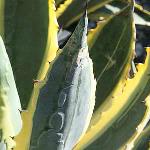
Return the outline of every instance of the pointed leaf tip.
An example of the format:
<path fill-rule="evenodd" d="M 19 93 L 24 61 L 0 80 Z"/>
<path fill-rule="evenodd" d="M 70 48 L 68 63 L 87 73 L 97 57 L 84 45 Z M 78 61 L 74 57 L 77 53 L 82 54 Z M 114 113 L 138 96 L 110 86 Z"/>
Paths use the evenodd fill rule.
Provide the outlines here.
<path fill-rule="evenodd" d="M 72 46 L 70 47 L 77 47 L 77 50 L 79 50 L 79 49 L 87 47 L 87 32 L 88 20 L 87 13 L 85 13 L 81 18 L 79 22 L 72 35 L 65 46 L 64 49 L 71 49 L 68 47 Z"/>
<path fill-rule="evenodd" d="M 31 147 L 35 146 L 38 149 L 44 148 L 46 150 L 51 148 L 60 150 L 72 149 L 84 134 L 87 129 L 91 119 L 94 107 L 95 102 L 95 98 L 96 82 L 94 78 L 93 69 L 93 65 L 92 61 L 89 56 L 87 45 L 87 23 L 88 25 L 87 12 L 80 20 L 75 30 L 65 46 L 61 52 L 57 56 L 55 60 L 54 60 L 47 76 L 47 79 L 44 85 L 40 90 L 40 93 L 38 98 L 36 110 L 34 114 L 32 132 L 30 146 Z M 49 127 L 47 131 L 45 131 L 45 127 Z M 38 123 L 43 122 L 40 124 Z"/>

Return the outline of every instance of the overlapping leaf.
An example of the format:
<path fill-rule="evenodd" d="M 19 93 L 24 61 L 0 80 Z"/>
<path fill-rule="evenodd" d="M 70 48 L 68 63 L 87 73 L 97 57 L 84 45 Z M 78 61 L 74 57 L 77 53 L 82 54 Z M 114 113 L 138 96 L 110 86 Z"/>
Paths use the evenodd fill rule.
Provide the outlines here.
<path fill-rule="evenodd" d="M 127 4 L 122 1 L 117 2 L 119 1 L 115 2 L 113 2 L 108 4 L 101 8 L 97 10 L 92 13 L 89 14 L 89 19 L 94 21 L 103 20 L 104 20 L 120 11 L 122 11 L 120 10 L 124 8 L 122 7 L 126 7 Z M 150 14 L 146 11 L 140 7 L 139 8 L 136 4 L 135 6 L 134 19 L 136 25 L 142 25 L 149 26 L 150 24 Z"/>
<path fill-rule="evenodd" d="M 149 139 L 150 137 L 150 133 L 149 135 L 150 131 L 150 125 L 148 125 L 142 132 L 136 140 L 135 139 L 133 150 L 139 150 L 144 149 L 142 150 L 146 149 L 149 149 L 150 147 Z"/>
<path fill-rule="evenodd" d="M 47 73 L 49 67 L 49 63 L 54 59 L 56 55 L 56 51 L 58 50 L 58 43 L 57 36 L 58 26 L 56 18 L 55 9 L 55 5 L 54 0 L 48 0 L 46 4 L 46 6 L 42 6 L 43 9 L 48 7 L 48 12 L 49 17 L 48 26 L 47 40 L 46 47 L 42 47 L 45 49 L 41 49 L 42 56 L 37 53 L 37 55 L 42 59 L 43 59 L 37 69 L 39 69 L 36 74 L 38 74 L 37 76 L 37 80 L 35 80 L 35 83 L 38 82 L 42 82 L 43 78 L 44 80 Z M 28 148 L 30 141 L 30 137 L 32 126 L 33 113 L 34 113 L 36 106 L 38 96 L 38 92 L 40 87 L 39 84 L 37 87 L 37 84 L 34 84 L 34 90 L 33 90 L 31 98 L 29 97 L 30 102 L 28 107 L 27 110 L 22 113 L 22 116 L 24 124 L 23 128 L 21 132 L 15 139 L 15 140 L 17 143 L 17 147 L 15 147 L 15 150 L 25 150 Z M 32 63 L 30 62 L 32 64 L 28 65 L 28 67 L 29 69 L 29 66 L 35 67 L 33 64 L 37 62 Z M 22 88 L 23 92 L 26 92 L 26 90 Z M 42 38 L 42 36 L 39 36 L 39 38 Z M 32 80 L 30 84 L 33 84 Z M 30 50 L 33 52 L 34 52 L 34 50 Z M 34 34 L 33 34 L 34 36 L 36 35 Z M 35 57 L 33 56 L 32 56 L 33 58 Z M 26 87 L 28 85 L 27 83 Z M 41 9 L 41 6 L 39 6 L 40 7 Z M 28 92 L 27 94 L 29 94 Z M 42 31 L 42 28 L 41 29 Z M 29 53 L 30 55 L 30 52 Z M 25 139 L 27 140 L 24 140 Z"/>
<path fill-rule="evenodd" d="M 96 110 L 100 105 L 110 94 L 115 88 L 115 87 L 120 79 L 125 77 L 128 73 L 129 67 L 134 51 L 134 33 L 133 20 L 131 11 L 129 7 L 128 7 L 124 9 L 124 10 L 114 17 L 111 17 L 108 21 L 98 24 L 97 28 L 89 33 L 88 37 L 90 37 L 88 41 L 90 50 L 90 55 L 93 61 L 94 65 L 94 70 L 95 76 L 97 80 L 96 104 L 95 109 Z"/>
<path fill-rule="evenodd" d="M 36 2 L 33 0 L 17 1 L 19 0 L 6 0 L 5 3 L 5 33 L 5 38 L 6 48 L 14 71 L 14 75 L 16 80 L 16 83 L 21 100 L 22 105 L 24 109 L 28 106 L 28 104 L 33 88 L 33 79 L 37 78 L 37 74 L 41 65 L 44 56 L 46 43 L 47 39 L 48 29 L 48 4 L 47 0 L 37 0 Z"/>
<path fill-rule="evenodd" d="M 150 116 L 150 108 L 149 97 L 145 98 L 150 92 L 150 87 L 149 85 L 150 81 L 150 77 L 146 78 L 143 76 L 142 80 L 140 80 L 141 84 L 142 84 L 144 80 L 147 79 L 147 81 L 143 84 L 145 84 L 144 88 L 139 90 L 133 91 L 134 93 L 138 92 L 135 95 L 135 97 L 131 97 L 130 95 L 126 98 L 131 99 L 129 98 L 133 99 L 132 104 L 128 107 L 117 121 L 111 125 L 107 131 L 103 134 L 88 147 L 86 149 L 92 150 L 96 150 L 99 148 L 109 150 L 109 149 L 114 150 L 118 149 L 125 150 L 131 150 L 134 148 L 135 142 L 139 136 L 149 120 Z M 137 76 L 140 72 L 143 74 L 147 75 L 149 71 L 149 66 L 150 60 L 149 56 L 150 52 L 148 49 L 148 57 L 144 65 L 142 64 L 139 65 L 138 70 L 139 70 Z M 129 83 L 137 79 L 131 79 L 127 81 L 126 86 L 123 92 L 123 93 L 127 92 L 126 93 L 128 96 L 128 91 L 131 90 L 131 83 L 129 87 L 128 85 Z M 122 96 L 120 95 L 118 99 L 116 94 L 116 98 L 114 98 L 114 100 L 113 104 L 117 103 L 118 100 L 122 101 L 123 99 L 123 94 Z M 126 91 L 127 87 L 129 90 Z"/>
<path fill-rule="evenodd" d="M 123 116 L 122 118 L 117 120 L 109 129 L 85 149 L 90 150 L 97 150 L 98 148 L 102 149 L 111 150 L 109 149 L 113 150 L 120 149 L 123 144 L 125 149 L 128 146 L 125 144 L 136 131 L 136 127 L 139 125 L 142 120 L 146 109 L 144 103 L 140 102 L 138 102 L 126 113 L 121 115 Z M 125 150 L 124 148 L 123 150 Z"/>
<path fill-rule="evenodd" d="M 95 97 L 96 81 L 94 80 L 93 69 L 93 65 L 88 53 L 87 40 L 87 15 L 84 17 L 82 17 L 79 23 L 74 32 L 69 40 L 66 45 L 57 57 L 55 61 L 53 62 L 48 74 L 47 79 L 42 87 L 38 98 L 37 107 L 34 116 L 32 132 L 30 149 L 44 150 L 51 149 L 65 150 L 72 149 L 73 147 L 78 141 L 85 132 L 87 128 L 91 118 L 94 107 Z"/>
<path fill-rule="evenodd" d="M 58 8 L 56 14 L 57 12 L 58 22 L 59 24 L 64 27 L 71 25 L 72 23 L 76 21 L 81 17 L 84 10 L 86 1 L 84 0 L 75 0 L 73 1 L 71 0 L 67 0 L 63 3 L 65 4 L 60 5 L 60 8 Z M 102 1 L 96 0 L 90 0 L 88 3 L 88 13 L 92 12 L 110 2 L 114 0 L 100 0 Z"/>
<path fill-rule="evenodd" d="M 141 100 L 139 101 L 138 101 L 140 108 L 136 107 L 135 109 L 134 107 L 135 112 L 133 117 L 131 121 L 130 122 L 131 125 L 135 123 L 132 122 L 135 120 L 135 116 L 140 116 L 140 112 L 143 111 L 142 107 L 143 107 L 142 105 L 146 106 L 144 108 L 144 114 L 141 120 L 140 119 L 140 123 L 136 126 L 135 127 L 137 128 L 133 129 L 136 131 L 134 133 L 123 146 L 122 145 L 120 149 L 122 149 L 122 150 L 127 148 L 127 149 L 131 150 L 133 149 L 135 144 L 134 144 L 135 142 L 139 137 L 143 131 L 149 121 L 150 117 L 150 96 L 148 96 L 143 102 L 143 104 Z M 129 132 L 127 131 L 126 131 L 127 133 Z"/>
<path fill-rule="evenodd" d="M 16 136 L 20 131 L 22 127 L 22 123 L 21 116 L 19 110 L 21 111 L 21 108 L 20 101 L 16 87 L 15 81 L 14 79 L 12 70 L 7 53 L 6 52 L 2 38 L 0 36 L 0 142 L 1 148 L 2 146 L 4 150 L 7 147 L 7 150 L 10 150 L 14 145 L 14 141 L 13 143 L 12 137 Z M 4 144 L 6 144 L 6 147 L 5 146 Z"/>
<path fill-rule="evenodd" d="M 128 79 L 125 88 L 124 86 L 124 90 L 121 95 L 117 95 L 117 93 L 113 93 L 112 98 L 110 99 L 104 104 L 101 107 L 96 113 L 91 124 L 91 128 L 90 126 L 89 130 L 83 139 L 84 139 L 84 148 L 87 147 L 87 149 L 94 149 L 100 145 L 105 147 L 105 149 L 113 149 L 117 149 L 120 147 L 116 147 L 118 143 L 118 137 L 120 137 L 119 143 L 122 139 L 122 135 L 119 136 L 119 132 L 120 134 L 122 133 L 117 130 L 123 130 L 125 129 L 121 127 L 122 124 L 116 130 L 114 126 L 119 124 L 119 120 L 123 119 L 131 109 L 132 109 L 136 106 L 135 103 L 137 103 L 137 104 L 141 102 L 146 98 L 150 91 L 150 75 L 149 77 L 150 69 L 150 49 L 148 49 L 147 52 L 147 57 L 145 63 L 146 64 L 139 64 L 137 68 L 138 68 L 138 72 L 137 73 L 133 79 Z M 110 140 L 108 137 L 108 141 L 109 143 L 109 139 L 114 145 L 114 146 L 110 145 L 110 147 L 103 141 L 107 138 L 103 135 L 110 135 Z M 135 129 L 136 128 L 131 128 L 132 124 L 129 125 L 130 136 L 134 133 Z M 134 123 L 137 121 L 136 119 L 132 122 L 132 119 L 134 119 L 134 115 L 131 120 L 131 122 Z M 83 145 L 79 145 L 76 149 L 78 149 L 82 147 L 83 149 Z M 143 110 L 142 105 L 140 105 L 141 109 L 142 112 Z M 137 117 L 140 117 L 140 111 Z M 135 126 L 141 122 L 138 122 L 135 125 Z M 125 134 L 129 135 L 129 132 Z M 111 139 L 111 138 L 113 134 L 113 139 Z M 117 144 L 114 144 L 116 140 Z"/>
<path fill-rule="evenodd" d="M 145 10 L 141 7 L 139 5 L 135 4 L 135 17 L 134 15 L 135 19 L 135 22 L 137 22 L 137 24 L 142 25 L 150 26 L 150 12 L 149 12 Z"/>
<path fill-rule="evenodd" d="M 84 148 L 93 141 L 98 135 L 100 131 L 105 131 L 104 124 L 106 125 L 104 122 L 106 121 L 108 123 L 108 127 L 110 125 L 107 121 L 108 117 L 109 116 L 105 117 L 105 121 L 103 120 L 102 122 L 100 118 L 99 118 L 101 113 L 96 109 L 101 109 L 101 105 L 104 100 L 105 100 L 104 106 L 109 108 L 109 107 L 113 106 L 111 100 L 113 98 L 113 94 L 116 90 L 117 92 L 117 96 L 121 94 L 124 87 L 124 83 L 125 79 L 128 74 L 130 62 L 133 55 L 134 45 L 134 39 L 135 37 L 132 13 L 132 10 L 130 6 L 127 6 L 124 10 L 114 17 L 110 18 L 102 27 L 100 26 L 96 29 L 95 33 L 99 35 L 96 35 L 98 37 L 92 47 L 91 45 L 90 54 L 91 55 L 94 65 L 94 70 L 97 81 L 96 102 L 95 111 L 97 112 L 93 114 L 93 121 L 95 123 L 91 123 L 89 130 L 83 139 L 79 143 L 75 149 L 82 149 Z M 108 101 L 109 99 L 110 103 Z M 100 30 L 99 34 L 98 33 Z"/>

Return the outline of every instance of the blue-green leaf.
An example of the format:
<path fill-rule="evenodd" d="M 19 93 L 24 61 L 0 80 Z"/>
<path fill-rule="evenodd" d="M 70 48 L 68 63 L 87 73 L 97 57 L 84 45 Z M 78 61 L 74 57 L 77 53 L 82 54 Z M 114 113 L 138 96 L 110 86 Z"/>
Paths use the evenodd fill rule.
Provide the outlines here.
<path fill-rule="evenodd" d="M 96 81 L 94 80 L 93 69 L 93 65 L 91 60 L 89 56 L 87 44 L 87 26 L 88 22 L 86 17 L 81 19 L 73 34 L 69 40 L 66 45 L 57 57 L 55 61 L 53 62 L 52 67 L 49 71 L 47 78 L 44 85 L 41 89 L 37 104 L 37 107 L 34 116 L 32 133 L 31 140 L 31 144 L 30 149 L 44 150 L 51 149 L 65 150 L 72 149 L 74 146 L 85 132 L 89 124 L 92 113 L 94 108 L 95 96 Z"/>
<path fill-rule="evenodd" d="M 7 144 L 7 147 L 13 147 L 11 137 L 13 137 L 17 135 L 21 129 L 22 127 L 22 122 L 20 114 L 21 108 L 20 101 L 16 87 L 15 81 L 14 79 L 12 70 L 7 53 L 6 52 L 2 38 L 0 36 L 0 129 L 1 133 L 0 137 L 0 141 L 2 141 Z"/>

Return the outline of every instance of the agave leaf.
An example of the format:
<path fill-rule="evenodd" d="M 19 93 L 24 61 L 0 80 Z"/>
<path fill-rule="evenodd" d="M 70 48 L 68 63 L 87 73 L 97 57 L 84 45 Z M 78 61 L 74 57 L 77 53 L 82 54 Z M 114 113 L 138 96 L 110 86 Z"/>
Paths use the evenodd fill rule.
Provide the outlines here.
<path fill-rule="evenodd" d="M 131 108 L 130 106 L 121 117 L 121 118 L 116 121 L 115 122 L 109 129 L 96 140 L 88 147 L 85 149 L 96 150 L 100 147 L 101 149 L 112 150 L 120 149 L 125 150 L 130 150 L 133 148 L 134 144 L 133 145 L 134 142 L 138 137 L 141 133 L 143 129 L 146 125 L 148 121 L 150 116 L 149 105 L 149 100 L 148 96 L 144 102 L 144 99 L 148 92 L 146 92 L 146 94 L 143 92 L 136 101 L 136 102 L 131 105 Z M 148 86 L 145 88 L 149 90 L 150 93 L 150 86 Z M 106 139 L 108 140 L 103 140 Z"/>
<path fill-rule="evenodd" d="M 95 21 L 107 19 L 111 16 L 119 12 L 124 7 L 126 7 L 126 4 L 123 2 L 119 3 L 115 3 L 113 2 L 109 4 L 108 4 L 92 13 L 89 14 L 89 19 Z M 150 16 L 147 12 L 146 14 L 146 11 L 142 9 L 137 9 L 139 8 L 135 7 L 134 18 L 135 24 L 138 25 L 144 25 L 149 26 L 150 24 Z"/>
<path fill-rule="evenodd" d="M 134 7 L 135 5 L 134 10 L 134 20 L 136 25 L 145 25 L 149 26 L 150 24 L 150 14 L 149 12 L 145 10 L 141 7 L 135 3 L 133 4 L 135 4 Z M 111 5 L 107 5 L 110 7 L 106 7 L 113 12 L 118 9 L 122 9 L 123 5 L 125 8 L 126 3 L 123 1 L 118 2 L 120 3 L 116 2 L 112 2 Z"/>
<path fill-rule="evenodd" d="M 49 67 L 49 63 L 56 57 L 56 53 L 59 48 L 58 45 L 57 32 L 58 34 L 58 25 L 56 17 L 55 6 L 54 0 L 48 0 L 49 15 L 49 19 L 48 34 L 46 47 L 45 52 L 42 63 L 41 67 L 38 74 L 38 80 L 43 80 L 45 77 L 47 73 Z"/>
<path fill-rule="evenodd" d="M 134 147 L 134 143 L 139 136 L 143 131 L 149 121 L 150 117 L 150 96 L 148 96 L 144 102 L 145 106 L 146 106 L 146 110 L 144 116 L 143 114 L 143 118 L 139 124 L 136 128 L 136 131 L 135 132 L 130 138 L 127 142 L 127 143 L 123 145 L 120 149 L 123 149 L 121 150 L 125 149 L 132 150 Z M 140 110 L 141 112 L 141 109 L 137 109 Z M 138 111 L 137 114 L 139 114 Z M 130 123 L 132 123 L 131 121 Z"/>
<path fill-rule="evenodd" d="M 137 68 L 138 68 L 138 72 L 137 73 L 133 79 L 127 79 L 126 85 L 121 95 L 117 95 L 119 94 L 114 92 L 112 95 L 112 98 L 108 99 L 105 100 L 105 102 L 94 115 L 90 126 L 88 131 L 80 142 L 75 149 L 81 149 L 86 148 L 91 150 L 93 148 L 94 150 L 94 147 L 97 142 L 96 140 L 100 141 L 100 137 L 101 138 L 105 139 L 101 136 L 109 130 L 112 125 L 113 127 L 115 123 L 126 115 L 126 114 L 136 102 L 143 100 L 146 98 L 150 91 L 150 75 L 149 77 L 150 71 L 150 49 L 148 49 L 147 52 L 147 57 L 145 63 L 146 64 L 139 64 Z M 111 133 L 114 134 L 115 131 Z"/>
<path fill-rule="evenodd" d="M 60 5 L 56 12 L 57 14 L 58 22 L 61 26 L 66 27 L 70 25 L 74 22 L 78 20 L 81 17 L 84 10 L 85 5 L 86 1 L 82 0 L 66 0 L 63 5 L 62 3 L 61 5 Z M 96 0 L 90 0 L 88 3 L 88 13 L 89 13 L 93 12 L 99 8 L 103 7 L 106 4 L 114 0 L 100 0 L 102 1 Z"/>
<path fill-rule="evenodd" d="M 128 112 L 123 114 L 123 116 L 119 119 L 103 134 L 91 144 L 86 148 L 84 149 L 93 150 L 97 150 L 98 148 L 103 149 L 110 150 L 119 150 L 122 145 L 127 142 L 130 137 L 136 132 L 136 128 L 140 123 L 141 122 L 145 112 L 145 107 L 144 103 L 140 102 L 137 102 L 130 108 Z"/>
<path fill-rule="evenodd" d="M 48 0 L 47 2 L 49 14 L 48 33 L 47 38 L 47 42 L 41 66 L 37 76 L 37 80 L 34 81 L 37 82 L 42 82 L 43 79 L 45 79 L 49 66 L 49 64 L 54 58 L 58 49 L 58 42 L 57 37 L 58 25 L 56 19 L 55 9 L 55 5 L 54 0 Z M 34 85 L 34 89 L 31 96 L 29 105 L 28 106 L 27 111 L 22 112 L 22 116 L 24 124 L 23 128 L 21 132 L 15 139 L 16 142 L 18 143 L 16 148 L 14 149 L 17 150 L 25 150 L 28 148 L 30 137 L 32 125 L 33 114 L 36 107 L 37 100 L 38 96 L 38 91 L 40 87 L 35 84 Z M 25 139 L 27 140 L 24 140 Z"/>
<path fill-rule="evenodd" d="M 104 7 L 101 8 L 92 13 L 91 12 L 88 16 L 91 21 L 100 21 L 105 20 L 109 17 L 113 15 L 114 13 L 108 9 L 104 6 Z"/>
<path fill-rule="evenodd" d="M 104 26 L 108 23 L 113 16 L 109 16 L 108 18 L 98 22 L 97 22 L 96 26 L 97 25 L 94 29 L 90 29 L 88 32 L 88 46 L 90 51 L 93 46 L 94 48 L 94 44 L 95 46 L 98 42 L 96 41 L 98 41 L 101 30 L 103 30 Z M 91 50 L 90 52 L 92 52 Z"/>
<path fill-rule="evenodd" d="M 147 21 L 141 17 L 141 16 L 136 13 L 134 13 L 134 18 L 136 26 L 137 25 L 143 25 L 150 26 L 150 20 L 148 21 Z"/>
<path fill-rule="evenodd" d="M 134 144 L 133 150 L 139 150 L 144 149 L 142 150 L 146 149 L 149 149 L 150 148 L 150 144 L 149 140 L 150 136 L 150 125 L 148 125 L 142 132 L 135 141 Z"/>
<path fill-rule="evenodd" d="M 14 79 L 12 70 L 7 53 L 6 52 L 2 38 L 0 36 L 0 133 L 0 142 L 6 143 L 5 144 L 7 145 L 7 149 L 11 148 L 15 145 L 12 145 L 11 141 L 14 141 L 10 138 L 16 136 L 20 131 L 22 127 L 22 123 L 21 116 L 19 110 L 21 111 L 21 108 L 20 101 L 16 87 L 15 81 Z M 1 143 L 1 146 L 5 147 L 4 144 Z M 3 149 L 5 149 L 4 147 Z"/>
<path fill-rule="evenodd" d="M 141 6 L 139 4 L 135 3 L 135 9 L 139 10 L 142 14 L 143 11 L 144 14 L 148 14 L 146 15 L 149 16 L 150 16 L 150 12 L 146 10 Z M 149 21 L 149 17 L 148 18 Z M 143 15 L 143 17 L 144 17 L 144 16 Z"/>
<path fill-rule="evenodd" d="M 130 63 L 133 55 L 133 54 L 135 35 L 134 31 L 135 31 L 133 24 L 133 20 L 130 8 L 130 6 L 127 6 L 124 10 L 113 17 L 111 17 L 105 22 L 98 24 L 97 28 L 89 33 L 88 38 L 89 47 L 90 51 L 90 55 L 93 61 L 95 77 L 96 77 L 97 81 L 96 101 L 95 110 L 96 110 L 105 99 L 110 96 L 111 92 L 115 89 L 115 87 L 120 79 L 124 79 L 127 75 L 129 70 L 129 61 Z"/>
<path fill-rule="evenodd" d="M 129 70 L 129 63 L 127 62 L 130 62 L 132 57 L 134 46 L 134 40 L 135 36 L 134 33 L 133 20 L 130 8 L 130 6 L 129 6 L 124 9 L 124 10 L 114 17 L 112 17 L 102 25 L 103 26 L 99 25 L 98 26 L 94 32 L 97 33 L 97 37 L 95 41 L 93 42 L 93 38 L 95 37 L 89 38 L 89 44 L 91 38 L 93 43 L 92 45 L 94 46 L 90 46 L 90 54 L 92 58 L 94 65 L 94 69 L 95 75 L 97 79 L 96 103 L 96 104 L 95 108 L 98 109 L 100 105 L 106 98 L 109 99 L 112 97 L 112 92 L 113 94 L 116 89 L 118 95 L 121 92 L 124 85 L 123 83 L 127 74 Z M 86 140 L 90 143 L 91 139 L 89 136 L 90 140 L 85 139 L 81 140 L 81 146 L 79 141 L 79 148 L 77 144 L 77 149 L 81 149 L 83 148 L 86 141 Z M 111 66 L 112 61 L 106 57 L 110 52 L 110 56 L 111 60 L 113 58 L 117 63 L 108 69 L 106 69 L 110 64 Z M 119 93 L 116 88 L 118 83 L 118 85 Z M 99 75 L 102 77 L 98 80 Z M 117 32 L 113 29 L 117 29 Z M 118 75 L 117 79 L 116 75 Z M 120 81 L 119 85 L 118 81 Z M 126 14 L 125 16 L 123 15 Z M 113 43 L 112 41 L 113 38 Z M 113 77 L 113 82 L 112 80 Z"/>
<path fill-rule="evenodd" d="M 59 17 L 59 16 L 63 14 L 66 9 L 70 6 L 73 1 L 74 0 L 64 0 L 64 2 L 63 3 L 59 5 L 59 8 L 58 6 L 56 13 L 58 19 Z"/>
<path fill-rule="evenodd" d="M 150 13 L 147 11 L 138 7 L 136 3 L 135 5 L 134 20 L 136 25 L 145 25 L 149 26 L 150 24 Z M 123 5 L 125 8 L 125 4 L 122 0 L 120 3 L 111 3 L 111 5 L 106 5 L 106 8 L 110 10 L 111 10 L 114 14 L 116 10 L 116 13 L 118 8 L 118 10 L 121 9 L 122 9 Z"/>
<path fill-rule="evenodd" d="M 113 1 L 109 3 L 93 12 L 88 14 L 88 16 L 90 20 L 98 22 L 99 21 L 103 21 L 109 19 L 109 17 L 113 16 L 118 13 L 124 8 L 128 5 L 127 4 L 121 1 Z"/>
<path fill-rule="evenodd" d="M 135 17 L 135 22 L 137 22 L 137 24 L 142 25 L 150 26 L 150 12 L 149 12 L 145 10 L 141 7 L 139 5 L 135 4 L 135 14 L 134 19 Z"/>
<path fill-rule="evenodd" d="M 36 2 L 36 4 L 34 0 L 17 1 L 19 0 L 5 0 L 5 38 L 6 48 L 14 71 L 14 75 L 16 80 L 16 83 L 21 100 L 22 107 L 25 109 L 27 108 L 32 92 L 33 88 L 33 79 L 36 79 L 37 77 L 38 72 L 41 66 L 44 56 L 46 52 L 46 48 L 45 48 L 47 40 L 49 20 L 48 13 L 48 2 L 45 0 L 44 1 L 38 0 Z M 54 30 L 53 32 L 58 32 Z"/>
<path fill-rule="evenodd" d="M 45 150 L 49 149 L 68 150 L 72 149 L 73 147 L 79 140 L 86 130 L 90 121 L 94 107 L 95 97 L 96 81 L 94 80 L 92 60 L 89 57 L 87 43 L 87 15 L 82 17 L 79 23 L 74 32 L 65 46 L 53 63 L 46 80 L 43 86 L 40 91 L 36 110 L 34 115 L 32 132 L 30 150 L 34 149 L 41 150 L 41 149 Z"/>
<path fill-rule="evenodd" d="M 0 0 L 0 36 L 4 37 L 4 5 L 5 1 L 4 0 Z"/>

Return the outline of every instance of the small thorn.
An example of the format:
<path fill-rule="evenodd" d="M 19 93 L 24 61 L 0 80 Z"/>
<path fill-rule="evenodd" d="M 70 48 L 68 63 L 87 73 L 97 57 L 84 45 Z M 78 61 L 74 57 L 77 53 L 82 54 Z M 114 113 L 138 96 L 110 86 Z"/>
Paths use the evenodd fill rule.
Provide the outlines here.
<path fill-rule="evenodd" d="M 104 21 L 106 21 L 104 17 L 101 16 L 101 18 L 100 16 L 97 22 L 98 23 Z"/>
<path fill-rule="evenodd" d="M 18 111 L 22 112 L 28 112 L 28 110 L 26 109 L 23 109 Z"/>
<path fill-rule="evenodd" d="M 138 127 L 136 127 L 136 131 L 138 131 Z"/>
<path fill-rule="evenodd" d="M 145 103 L 144 99 L 142 102 L 141 100 L 141 103 Z"/>
<path fill-rule="evenodd" d="M 88 0 L 86 0 L 85 5 L 85 10 L 89 9 L 88 8 Z"/>
<path fill-rule="evenodd" d="M 60 25 L 59 28 L 61 31 L 63 29 L 63 25 Z"/>
<path fill-rule="evenodd" d="M 33 80 L 33 84 L 39 83 L 43 82 L 40 80 Z"/>
<path fill-rule="evenodd" d="M 87 14 L 88 4 L 88 0 L 86 0 L 84 8 L 84 16 L 88 15 Z"/>

